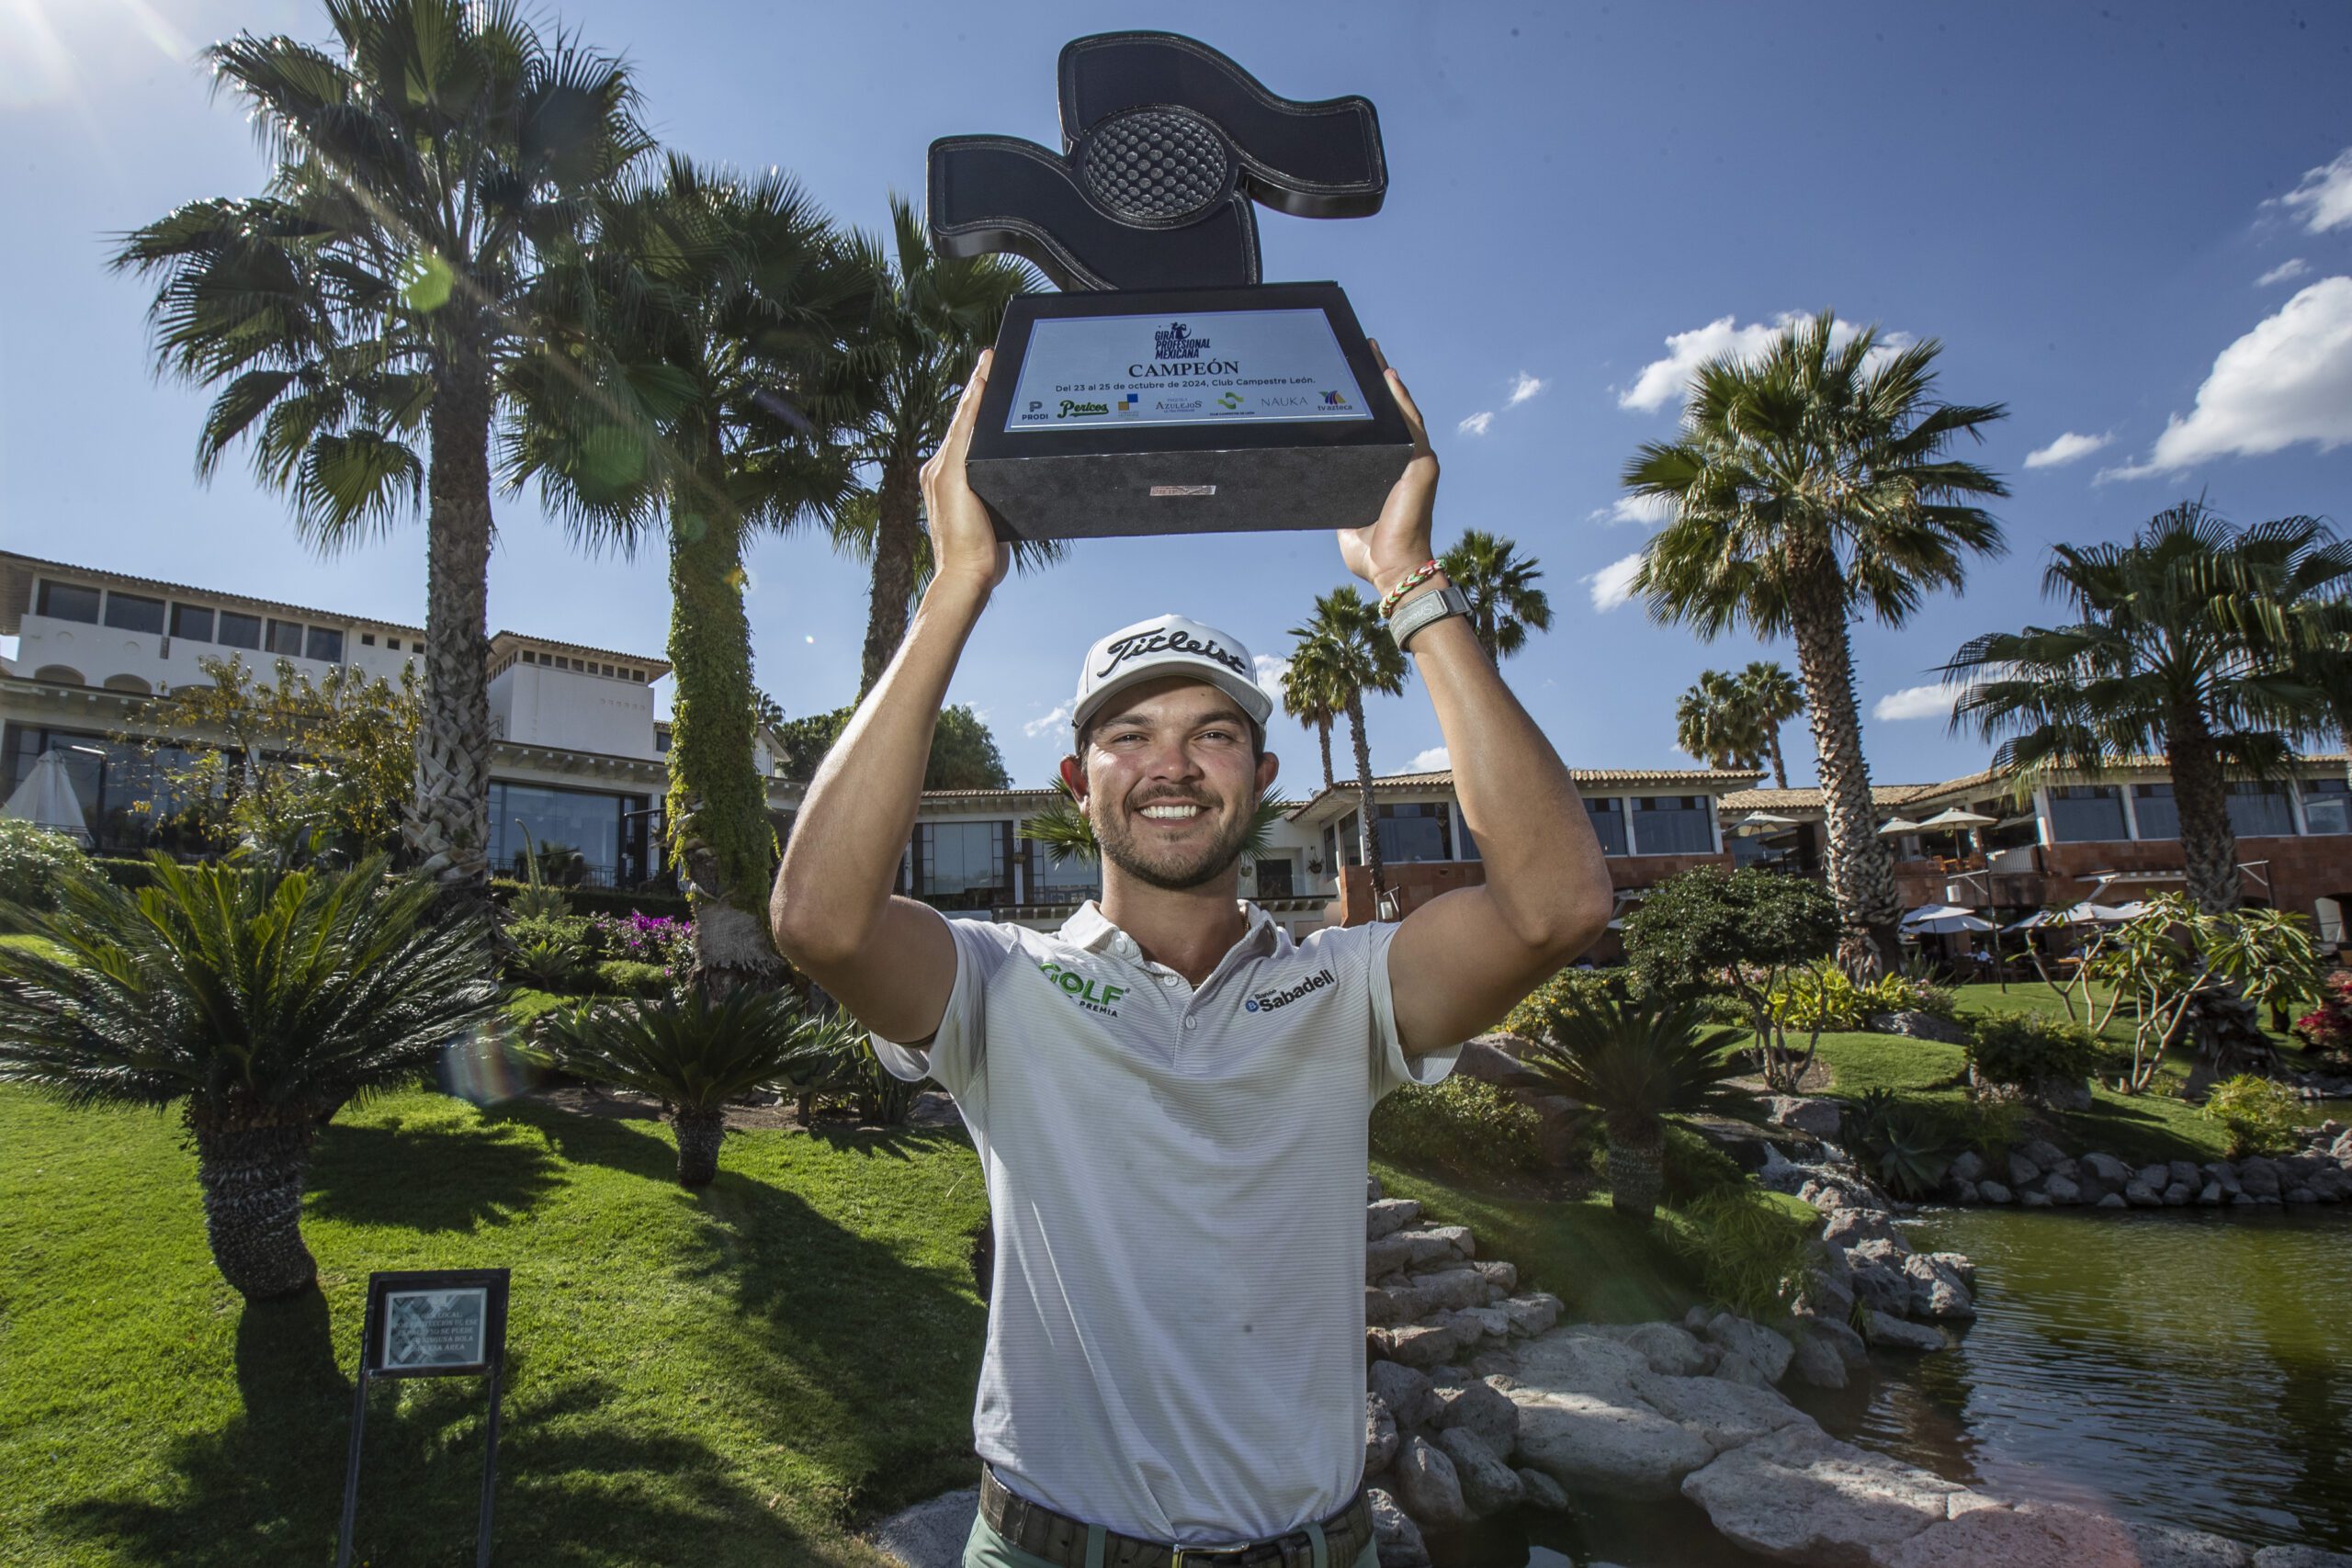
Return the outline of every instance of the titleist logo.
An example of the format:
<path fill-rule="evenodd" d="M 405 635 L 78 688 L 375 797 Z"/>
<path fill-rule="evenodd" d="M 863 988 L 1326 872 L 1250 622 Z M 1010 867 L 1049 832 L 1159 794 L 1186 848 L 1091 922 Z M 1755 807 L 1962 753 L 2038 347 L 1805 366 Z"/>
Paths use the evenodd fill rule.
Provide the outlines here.
<path fill-rule="evenodd" d="M 1097 672 L 1097 679 L 1108 676 L 1124 662 L 1135 657 L 1165 651 L 1202 657 L 1216 661 L 1246 677 L 1251 673 L 1240 658 L 1213 640 L 1204 641 L 1180 631 L 1170 631 L 1163 628 L 1136 633 L 1113 641 L 1106 647 L 1107 661 Z"/>

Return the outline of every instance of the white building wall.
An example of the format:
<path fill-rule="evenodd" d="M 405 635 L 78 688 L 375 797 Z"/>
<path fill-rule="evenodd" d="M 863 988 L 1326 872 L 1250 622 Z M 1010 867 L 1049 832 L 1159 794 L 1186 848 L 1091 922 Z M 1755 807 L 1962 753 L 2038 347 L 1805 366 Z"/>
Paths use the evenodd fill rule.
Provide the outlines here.
<path fill-rule="evenodd" d="M 126 677 L 144 682 L 149 691 L 205 681 L 203 660 L 238 659 L 266 682 L 278 656 L 266 651 L 60 619 L 27 613 L 22 618 L 15 670 L 29 677 L 44 668 L 62 667 L 77 672 L 87 686 L 106 686 L 110 679 Z M 401 653 L 390 653 L 379 633 L 376 646 L 361 645 L 360 634 L 378 630 L 365 624 L 312 618 L 303 624 L 337 629 L 343 633 L 345 661 L 370 676 L 398 682 L 401 669 L 416 658 L 404 646 Z M 287 656 L 293 667 L 315 682 L 323 679 L 331 664 L 303 657 Z"/>
<path fill-rule="evenodd" d="M 495 736 L 523 745 L 548 746 L 605 755 L 655 759 L 653 695 L 650 685 L 616 678 L 516 661 L 491 681 L 488 694 Z"/>

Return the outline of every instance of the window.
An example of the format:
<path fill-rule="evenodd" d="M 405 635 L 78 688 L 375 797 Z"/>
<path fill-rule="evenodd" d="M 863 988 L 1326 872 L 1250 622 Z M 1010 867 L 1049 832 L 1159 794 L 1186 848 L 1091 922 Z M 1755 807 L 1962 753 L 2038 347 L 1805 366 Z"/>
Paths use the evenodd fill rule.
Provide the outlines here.
<path fill-rule="evenodd" d="M 2238 837 L 2293 836 L 2292 815 L 2284 791 L 2278 784 L 2266 781 L 2239 781 L 2228 785 L 2227 810 L 2233 832 Z"/>
<path fill-rule="evenodd" d="M 114 592 L 107 593 L 105 623 L 107 626 L 137 632 L 161 634 L 164 629 L 165 605 L 164 600 Z"/>
<path fill-rule="evenodd" d="M 361 645 L 367 647 L 373 647 L 377 645 L 377 638 L 376 634 L 369 632 L 361 632 L 360 637 Z"/>
<path fill-rule="evenodd" d="M 2127 840 L 2120 789 L 2111 785 L 2074 784 L 2052 786 L 2049 791 L 2052 838 L 2059 842 L 2111 841 Z"/>
<path fill-rule="evenodd" d="M 1057 858 L 1047 847 L 1040 843 L 1034 848 L 1033 863 L 1038 903 L 1074 902 L 1096 894 L 1101 886 L 1097 863 L 1078 853 Z"/>
<path fill-rule="evenodd" d="M 1706 796 L 1637 797 L 1632 800 L 1634 852 L 1641 854 L 1707 854 L 1714 850 Z"/>
<path fill-rule="evenodd" d="M 526 876 L 531 845 L 536 842 L 545 866 L 563 868 L 560 880 L 605 885 L 639 882 L 649 875 L 646 854 L 648 817 L 642 797 L 493 781 L 491 786 L 490 859 L 499 873 Z"/>
<path fill-rule="evenodd" d="M 672 731 L 668 727 L 658 728 L 654 739 L 654 747 L 658 754 L 665 754 L 671 750 Z"/>
<path fill-rule="evenodd" d="M 2139 838 L 2143 840 L 2173 840 L 2178 838 L 2178 816 L 2174 786 L 2167 783 L 2134 784 L 2133 789 L 2133 808 Z"/>
<path fill-rule="evenodd" d="M 994 893 L 1005 886 L 1005 842 L 1011 824 L 995 821 L 919 824 L 917 833 L 920 853 L 919 896 L 959 899 Z M 976 901 L 982 906 L 993 900 L 984 897 Z"/>
<path fill-rule="evenodd" d="M 195 840 L 182 838 L 182 825 L 173 819 L 186 801 L 168 786 L 168 776 L 186 768 L 197 753 L 175 747 L 159 747 L 151 757 L 145 748 L 99 735 L 12 725 L 6 727 L 6 750 L 0 757 L 0 798 L 12 795 L 45 750 L 59 754 L 96 848 L 106 851 L 197 848 Z"/>
<path fill-rule="evenodd" d="M 389 651 L 401 651 L 402 647 L 401 638 L 387 637 L 386 645 Z"/>
<path fill-rule="evenodd" d="M 262 621 L 258 616 L 222 609 L 219 615 L 217 641 L 225 646 L 257 650 L 261 646 Z"/>
<path fill-rule="evenodd" d="M 1322 831 L 1322 863 L 1329 870 L 1335 870 L 1340 863 L 1338 832 L 1335 826 L 1327 826 Z"/>
<path fill-rule="evenodd" d="M 2307 830 L 2312 834 L 2341 834 L 2352 832 L 2352 784 L 2342 778 L 2302 780 L 2301 785 Z"/>
<path fill-rule="evenodd" d="M 1260 859 L 1255 862 L 1255 880 L 1257 895 L 1261 898 L 1286 897 L 1292 896 L 1292 863 L 1286 859 Z"/>
<path fill-rule="evenodd" d="M 1383 863 L 1401 863 L 1451 860 L 1447 807 L 1441 803 L 1377 804 L 1374 814 Z"/>
<path fill-rule="evenodd" d="M 342 660 L 344 646 L 344 635 L 341 629 L 313 626 L 307 630 L 306 657 L 323 662 L 335 663 Z"/>
<path fill-rule="evenodd" d="M 301 656 L 303 629 L 301 624 L 272 619 L 268 622 L 267 651 L 273 654 L 292 657 Z"/>
<path fill-rule="evenodd" d="M 1626 826 L 1622 801 L 1614 797 L 1586 797 L 1584 803 L 1593 828 L 1606 855 L 1623 855 L 1628 852 Z"/>
<path fill-rule="evenodd" d="M 52 618 L 96 625 L 99 620 L 100 592 L 97 589 L 77 584 L 44 580 L 40 584 L 38 614 Z"/>
<path fill-rule="evenodd" d="M 211 608 L 175 603 L 171 608 L 171 636 L 176 639 L 207 642 L 213 641 L 214 613 Z"/>
<path fill-rule="evenodd" d="M 528 649 L 524 649 L 520 656 L 522 663 L 534 664 L 537 662 L 535 651 Z"/>

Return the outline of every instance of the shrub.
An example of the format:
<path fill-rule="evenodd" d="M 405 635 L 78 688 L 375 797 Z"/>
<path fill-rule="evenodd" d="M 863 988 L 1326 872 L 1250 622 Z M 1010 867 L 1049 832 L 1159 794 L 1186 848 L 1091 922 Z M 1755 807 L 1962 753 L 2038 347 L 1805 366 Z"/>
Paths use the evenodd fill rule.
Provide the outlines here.
<path fill-rule="evenodd" d="M 2293 1032 L 2312 1053 L 2338 1066 L 2352 1060 L 2352 971 L 2337 969 L 2325 976 L 2317 1007 L 2294 1022 Z"/>
<path fill-rule="evenodd" d="M 2025 1107 L 2015 1098 L 1973 1093 L 1962 1100 L 1931 1102 L 1920 1108 L 1928 1113 L 1945 1141 L 1957 1147 L 1972 1148 L 1989 1161 L 2000 1162 L 2025 1134 Z"/>
<path fill-rule="evenodd" d="M 58 881 L 85 865 L 87 858 L 74 839 L 62 833 L 18 820 L 0 818 L 0 901 L 30 909 L 46 910 L 54 907 Z"/>
<path fill-rule="evenodd" d="M 2208 1096 L 2202 1113 L 2223 1125 L 2230 1134 L 2229 1156 L 2233 1159 L 2257 1155 L 2276 1155 L 2289 1152 L 2293 1146 L 2292 1128 L 2302 1103 L 2293 1092 L 2274 1080 L 2253 1075 L 2240 1075 L 2214 1084 Z"/>
<path fill-rule="evenodd" d="M 635 890 L 585 886 L 572 886 L 562 889 L 562 897 L 575 913 L 600 914 L 626 917 L 632 912 L 684 919 L 691 913 L 684 895 L 655 889 Z M 507 904 L 528 885 L 513 877 L 492 878 L 492 897 L 502 904 Z"/>
<path fill-rule="evenodd" d="M 1872 1178 L 1896 1197 L 1913 1201 L 1930 1195 L 1942 1183 L 1954 1149 L 1950 1127 L 1935 1111 L 1899 1100 L 1889 1090 L 1874 1089 L 1849 1103 L 1844 1111 L 1842 1133 L 1848 1146 Z"/>
<path fill-rule="evenodd" d="M 1501 1031 L 1528 1039 L 1545 1039 L 1545 1010 L 1577 998 L 1593 1006 L 1637 999 L 1643 987 L 1638 976 L 1627 966 L 1602 968 L 1570 968 L 1560 971 L 1515 1006 L 1500 1024 Z"/>
<path fill-rule="evenodd" d="M 652 964 L 684 975 L 693 963 L 693 928 L 690 920 L 680 918 L 631 913 L 624 916 L 594 915 L 587 925 L 597 954 L 602 957 Z"/>
<path fill-rule="evenodd" d="M 599 991 L 614 994 L 653 998 L 667 994 L 671 976 L 662 965 L 621 959 L 601 961 L 593 966 Z"/>
<path fill-rule="evenodd" d="M 1863 1028 L 1869 1007 L 1868 996 L 1835 964 L 1826 960 L 1793 971 L 1770 994 L 1772 1018 L 1784 1027 L 1798 1030 L 1852 1031 Z"/>
<path fill-rule="evenodd" d="M 1805 1219 L 1739 1188 L 1711 1192 L 1679 1208 L 1667 1230 L 1668 1246 L 1694 1268 L 1709 1298 L 1760 1322 L 1785 1315 L 1808 1276 L 1808 1245 L 1815 1227 Z"/>
<path fill-rule="evenodd" d="M 1536 1169 L 1543 1164 L 1539 1138 L 1541 1115 L 1489 1083 L 1456 1072 L 1433 1087 L 1405 1086 L 1384 1097 L 1371 1112 L 1370 1143 L 1380 1156 L 1400 1162 L 1461 1169 Z"/>
<path fill-rule="evenodd" d="M 1976 1082 L 2020 1090 L 2030 1098 L 2044 1098 L 2054 1089 L 2078 1086 L 2098 1075 L 2107 1062 L 2107 1051 L 2086 1027 L 2070 1021 L 2025 1014 L 1984 1015 L 1974 1022 L 1964 1052 Z"/>

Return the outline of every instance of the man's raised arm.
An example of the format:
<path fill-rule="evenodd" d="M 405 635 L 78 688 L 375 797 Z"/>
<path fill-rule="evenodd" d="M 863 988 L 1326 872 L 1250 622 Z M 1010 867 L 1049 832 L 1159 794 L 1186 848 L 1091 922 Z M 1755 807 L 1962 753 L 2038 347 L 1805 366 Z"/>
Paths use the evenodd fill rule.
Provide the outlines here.
<path fill-rule="evenodd" d="M 772 925 L 777 947 L 868 1027 L 887 1040 L 919 1043 L 939 1028 L 956 975 L 953 939 L 937 911 L 890 891 L 912 829 L 936 722 L 964 644 L 1010 561 L 982 503 L 966 483 L 964 464 L 990 359 L 984 353 L 968 383 L 944 444 L 924 467 L 922 479 L 936 570 L 894 660 L 861 705 L 813 778 L 786 852 L 772 898 Z"/>

